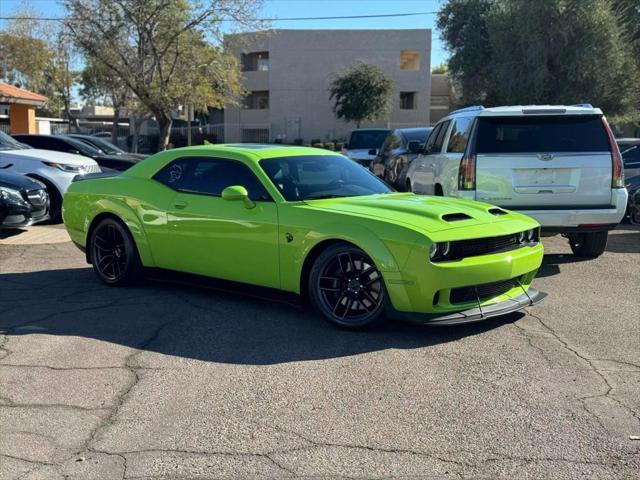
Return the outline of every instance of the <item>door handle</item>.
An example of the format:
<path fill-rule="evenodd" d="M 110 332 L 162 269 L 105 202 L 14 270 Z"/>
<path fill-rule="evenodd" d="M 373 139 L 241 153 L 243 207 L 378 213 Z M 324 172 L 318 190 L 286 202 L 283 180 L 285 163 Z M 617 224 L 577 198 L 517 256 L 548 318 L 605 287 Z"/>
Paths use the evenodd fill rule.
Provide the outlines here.
<path fill-rule="evenodd" d="M 184 209 L 189 204 L 185 201 L 176 201 L 174 204 L 175 208 L 180 209 Z"/>

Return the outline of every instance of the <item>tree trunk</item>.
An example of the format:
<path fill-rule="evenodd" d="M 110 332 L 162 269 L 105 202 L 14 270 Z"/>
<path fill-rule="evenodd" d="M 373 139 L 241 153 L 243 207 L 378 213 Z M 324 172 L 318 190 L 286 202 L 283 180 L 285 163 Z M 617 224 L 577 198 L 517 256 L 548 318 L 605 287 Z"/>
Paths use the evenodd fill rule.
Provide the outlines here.
<path fill-rule="evenodd" d="M 115 106 L 114 111 L 114 115 L 111 133 L 111 141 L 114 145 L 118 145 L 118 125 L 120 117 L 120 107 Z"/>
<path fill-rule="evenodd" d="M 133 153 L 138 153 L 139 141 L 139 135 L 140 129 L 143 119 L 143 117 L 133 116 L 133 124 L 134 128 L 133 135 L 133 140 L 132 144 L 131 149 Z"/>
<path fill-rule="evenodd" d="M 158 151 L 162 151 L 166 149 L 168 145 L 170 137 L 170 132 L 172 124 L 172 120 L 171 116 L 167 113 L 162 111 L 154 112 L 158 124 L 159 132 L 158 147 Z"/>

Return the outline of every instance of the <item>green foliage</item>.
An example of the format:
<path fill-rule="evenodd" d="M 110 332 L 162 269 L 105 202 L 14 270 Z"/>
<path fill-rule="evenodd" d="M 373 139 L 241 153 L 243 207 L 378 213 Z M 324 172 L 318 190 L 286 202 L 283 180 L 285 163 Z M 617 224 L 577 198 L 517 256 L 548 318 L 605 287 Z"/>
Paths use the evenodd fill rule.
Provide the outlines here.
<path fill-rule="evenodd" d="M 612 114 L 623 114 L 638 107 L 640 57 L 634 55 L 632 44 L 618 19 L 618 14 L 609 0 L 460 0 L 450 0 L 438 15 L 438 27 L 443 31 L 443 39 L 451 53 L 449 65 L 451 71 L 461 84 L 464 103 L 505 104 L 569 104 L 589 102 Z"/>
<path fill-rule="evenodd" d="M 333 109 L 337 117 L 348 122 L 355 121 L 358 128 L 363 120 L 373 121 L 385 117 L 389 112 L 393 83 L 387 74 L 381 68 L 370 64 L 358 63 L 349 69 L 336 75 L 330 87 L 330 99 L 335 101 Z"/>
<path fill-rule="evenodd" d="M 212 44 L 211 39 L 222 39 L 222 21 L 233 20 L 232 25 L 252 26 L 251 18 L 255 17 L 262 2 L 249 0 L 62 0 L 69 14 L 66 24 L 76 45 L 91 62 L 111 70 L 115 78 L 128 88 L 155 117 L 160 129 L 159 149 L 167 147 L 172 120 L 171 114 L 180 105 L 191 103 L 200 111 L 210 107 L 221 107 L 239 98 L 243 92 L 239 69 L 235 57 L 223 50 L 219 44 Z"/>
<path fill-rule="evenodd" d="M 446 63 L 442 63 L 432 68 L 432 74 L 444 74 L 448 73 L 448 66 Z"/>
<path fill-rule="evenodd" d="M 64 109 L 69 114 L 71 91 L 77 79 L 77 73 L 72 68 L 72 56 L 62 31 L 36 20 L 13 20 L 8 22 L 0 35 L 0 80 L 43 95 L 48 98 L 46 105 L 38 112 L 42 115 L 58 117 Z M 12 12 L 12 16 L 37 18 L 37 12 L 29 9 L 22 9 Z"/>

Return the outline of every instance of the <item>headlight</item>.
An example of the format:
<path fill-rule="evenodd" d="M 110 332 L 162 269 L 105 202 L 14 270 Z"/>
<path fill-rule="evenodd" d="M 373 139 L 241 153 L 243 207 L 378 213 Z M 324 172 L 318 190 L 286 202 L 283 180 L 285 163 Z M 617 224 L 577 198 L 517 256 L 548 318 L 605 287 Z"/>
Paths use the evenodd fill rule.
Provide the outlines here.
<path fill-rule="evenodd" d="M 518 243 L 525 243 L 525 242 L 527 239 L 527 232 L 525 231 L 521 232 L 520 231 L 517 235 L 517 239 Z"/>
<path fill-rule="evenodd" d="M 532 229 L 527 232 L 527 240 L 528 242 L 532 242 L 535 240 L 536 236 L 536 229 Z"/>
<path fill-rule="evenodd" d="M 63 164 L 52 162 L 41 162 L 50 167 L 57 168 L 65 172 L 71 173 L 82 174 L 86 173 L 86 170 L 84 166 L 79 166 L 73 165 Z"/>
<path fill-rule="evenodd" d="M 429 249 L 429 256 L 430 260 L 437 260 L 435 259 L 444 260 L 451 252 L 451 246 L 450 242 L 445 242 L 437 243 L 433 242 Z"/>
<path fill-rule="evenodd" d="M 0 198 L 7 201 L 14 203 L 18 203 L 25 204 L 27 203 L 20 193 L 20 191 L 5 187 L 0 187 Z"/>

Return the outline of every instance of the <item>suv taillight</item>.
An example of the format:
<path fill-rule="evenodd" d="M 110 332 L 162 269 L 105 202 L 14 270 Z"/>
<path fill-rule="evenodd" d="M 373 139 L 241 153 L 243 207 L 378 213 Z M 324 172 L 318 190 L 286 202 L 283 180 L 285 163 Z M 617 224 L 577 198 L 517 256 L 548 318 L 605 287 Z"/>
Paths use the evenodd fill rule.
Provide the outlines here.
<path fill-rule="evenodd" d="M 458 187 L 459 190 L 475 190 L 475 177 L 476 179 L 475 170 L 475 161 L 476 157 L 475 154 L 471 155 L 465 154 L 462 158 L 460 164 L 459 170 Z"/>
<path fill-rule="evenodd" d="M 621 154 L 618 146 L 613 134 L 605 117 L 603 115 L 602 120 L 603 124 L 609 139 L 612 156 L 612 188 L 624 188 L 624 175 L 623 164 Z"/>
<path fill-rule="evenodd" d="M 468 141 L 463 157 L 461 158 L 458 175 L 458 190 L 476 190 L 476 143 L 477 119 L 472 126 L 471 131 L 472 132 Z"/>

